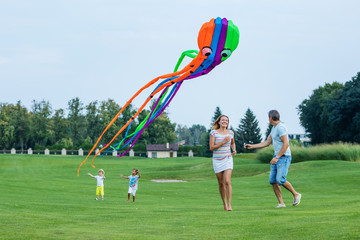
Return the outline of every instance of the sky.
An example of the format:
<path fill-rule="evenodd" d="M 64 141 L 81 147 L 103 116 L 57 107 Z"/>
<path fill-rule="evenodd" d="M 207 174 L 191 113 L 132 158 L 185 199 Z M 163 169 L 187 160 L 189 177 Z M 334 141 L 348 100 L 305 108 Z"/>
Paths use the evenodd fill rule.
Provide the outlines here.
<path fill-rule="evenodd" d="M 254 113 L 264 134 L 268 124 L 267 112 L 272 109 L 277 109 L 290 133 L 303 133 L 305 129 L 300 125 L 297 107 L 302 101 L 310 96 L 313 90 L 327 83 L 348 81 L 360 71 L 360 14 L 360 0 L 318 0 L 290 1 L 286 0 L 260 1 L 249 0 L 227 1 L 199 0 L 165 1 L 79 0 L 44 1 L 36 0 L 0 0 L 0 103 L 15 103 L 20 100 L 29 110 L 33 99 L 50 101 L 53 109 L 66 108 L 69 100 L 78 97 L 86 105 L 92 101 L 113 99 L 122 107 L 137 90 L 157 76 L 172 72 L 177 61 L 183 51 L 197 48 L 197 35 L 202 24 L 215 17 L 225 17 L 238 26 L 240 33 L 239 45 L 231 57 L 207 75 L 184 82 L 167 111 L 172 122 L 184 125 L 201 124 L 208 127 L 217 105 L 230 119 L 230 123 L 235 129 L 249 107 Z M 155 85 L 137 97 L 133 102 L 136 107 L 140 107 Z"/>

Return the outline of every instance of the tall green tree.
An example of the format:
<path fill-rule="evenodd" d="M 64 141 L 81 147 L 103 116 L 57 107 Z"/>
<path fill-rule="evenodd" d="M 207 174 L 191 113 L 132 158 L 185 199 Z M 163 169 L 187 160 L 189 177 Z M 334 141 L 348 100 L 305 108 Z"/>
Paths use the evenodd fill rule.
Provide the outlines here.
<path fill-rule="evenodd" d="M 192 144 L 191 143 L 191 133 L 190 129 L 187 126 L 179 124 L 176 127 L 175 134 L 176 132 L 177 137 L 177 141 L 180 141 L 185 140 L 185 144 L 188 145 Z"/>
<path fill-rule="evenodd" d="M 124 110 L 120 116 L 121 122 L 120 120 L 120 125 L 124 125 L 134 116 L 137 111 L 132 104 L 129 104 Z M 137 127 L 137 122 L 136 120 L 132 122 L 130 126 L 129 133 L 131 133 L 135 131 Z"/>
<path fill-rule="evenodd" d="M 202 125 L 198 124 L 193 124 L 189 129 L 191 136 L 191 145 L 201 145 L 201 139 L 203 134 L 207 134 L 206 127 Z"/>
<path fill-rule="evenodd" d="M 267 139 L 271 132 L 273 126 L 269 123 L 268 122 L 268 126 L 267 129 L 265 133 L 265 139 Z"/>
<path fill-rule="evenodd" d="M 338 97 L 329 98 L 327 105 L 329 109 L 329 117 L 328 119 L 329 125 L 335 135 L 332 139 L 327 139 L 328 141 L 332 141 L 355 142 L 360 143 L 360 71 L 350 81 L 346 82 L 342 90 L 338 95 Z"/>
<path fill-rule="evenodd" d="M 152 144 L 157 144 L 174 143 L 176 139 L 176 134 L 175 132 L 176 124 L 171 122 L 169 118 L 166 113 L 162 113 L 159 117 L 154 120 L 147 128 L 147 129 L 149 136 L 149 142 Z"/>
<path fill-rule="evenodd" d="M 76 98 L 72 99 L 68 102 L 68 110 L 69 130 L 70 136 L 74 145 L 75 148 L 81 139 L 84 138 L 86 132 L 84 131 L 86 130 L 85 117 L 83 114 L 83 110 L 84 108 L 83 104 L 77 96 Z"/>
<path fill-rule="evenodd" d="M 101 124 L 98 107 L 98 101 L 92 101 L 94 102 L 90 102 L 86 107 L 86 113 L 85 117 L 87 125 L 87 136 L 90 137 L 92 143 L 95 143 L 97 139 L 101 134 L 102 130 L 103 132 L 103 127 Z"/>
<path fill-rule="evenodd" d="M 216 121 L 218 117 L 222 115 L 222 112 L 219 106 L 218 105 L 215 109 L 215 111 L 211 120 L 211 127 L 208 129 L 206 137 L 205 142 L 204 156 L 207 157 L 211 157 L 212 155 L 212 151 L 210 149 L 209 145 L 210 135 L 209 135 L 211 130 L 212 124 Z"/>
<path fill-rule="evenodd" d="M 212 118 L 212 123 L 216 121 L 219 116 L 223 115 L 221 110 L 219 106 L 217 106 L 215 110 L 214 114 Z"/>
<path fill-rule="evenodd" d="M 149 143 L 154 144 L 174 143 L 177 139 L 175 130 L 176 128 L 176 124 L 171 122 L 166 111 L 164 111 L 147 127 L 148 139 Z M 158 99 L 154 98 L 151 103 L 150 106 L 150 111 L 154 108 L 156 103 Z M 158 110 L 159 108 L 155 108 L 154 112 Z M 159 103 L 158 107 L 159 107 L 160 103 Z"/>
<path fill-rule="evenodd" d="M 48 143 L 49 138 L 49 134 L 51 130 L 49 123 L 49 117 L 50 117 L 52 113 L 52 109 L 51 104 L 47 101 L 43 100 L 39 102 L 35 100 L 33 100 L 32 105 L 32 109 L 31 122 L 32 120 L 31 129 L 31 138 L 33 142 L 34 146 L 36 144 L 43 146 L 47 145 Z"/>
<path fill-rule="evenodd" d="M 12 107 L 7 104 L 0 104 L 0 148 L 3 149 L 7 149 L 13 146 L 15 139 L 14 134 L 15 136 L 15 128 L 11 123 L 11 108 Z"/>
<path fill-rule="evenodd" d="M 59 108 L 61 109 L 54 110 L 56 111 L 54 113 L 50 120 L 50 124 L 53 132 L 54 134 L 54 141 L 55 143 L 60 141 L 63 139 L 67 139 L 70 137 L 69 134 L 68 127 L 69 129 L 69 122 L 66 118 L 64 110 L 64 109 Z"/>
<path fill-rule="evenodd" d="M 329 124 L 329 120 L 331 116 L 329 107 L 329 103 L 338 100 L 344 88 L 343 84 L 335 82 L 331 84 L 327 83 L 326 82 L 325 86 L 315 89 L 312 94 L 309 98 L 304 100 L 298 107 L 298 111 L 300 118 L 300 124 L 304 127 L 306 132 L 309 133 L 312 143 L 315 144 L 336 141 L 340 140 L 338 137 L 340 133 L 338 129 L 334 128 Z"/>
<path fill-rule="evenodd" d="M 262 140 L 259 124 L 254 114 L 250 108 L 248 108 L 243 118 L 241 119 L 237 129 L 236 128 L 235 138 L 237 145 L 237 152 L 251 152 L 254 150 L 248 150 L 244 148 L 244 143 L 248 143 L 252 144 L 261 142 Z"/>
<path fill-rule="evenodd" d="M 100 128 L 100 132 L 102 133 L 108 125 L 114 118 L 120 110 L 121 108 L 113 99 L 109 99 L 100 102 L 99 113 Z M 122 117 L 120 117 L 116 119 L 116 120 L 107 131 L 104 135 L 102 139 L 103 144 L 104 143 L 108 143 L 114 137 L 121 127 L 123 122 L 121 118 Z M 117 141 L 122 136 L 118 136 L 113 144 L 117 142 Z M 95 137 L 96 138 L 100 136 Z"/>
<path fill-rule="evenodd" d="M 142 133 L 139 137 L 137 143 L 140 144 L 151 144 L 151 142 L 148 130 L 145 128 Z M 139 124 L 146 119 L 147 115 L 151 112 L 149 110 L 143 109 L 139 114 L 137 119 L 137 123 Z"/>
<path fill-rule="evenodd" d="M 175 131 L 176 127 L 176 124 L 171 122 L 166 111 L 163 111 L 157 118 L 152 121 L 150 125 L 146 128 L 144 130 L 136 143 L 141 144 L 157 144 L 174 143 L 177 139 L 177 135 Z M 143 109 L 138 116 L 137 123 L 139 124 L 150 114 L 150 110 Z M 151 110 L 155 107 L 155 104 L 157 100 L 155 97 L 151 102 L 150 107 Z M 158 108 L 153 111 L 156 112 Z"/>
<path fill-rule="evenodd" d="M 194 124 L 189 128 L 186 126 L 178 124 L 176 128 L 177 139 L 178 141 L 185 140 L 185 144 L 188 145 L 201 145 L 204 143 L 203 139 L 203 135 L 208 133 L 205 127 L 205 126 L 198 124 Z"/>
<path fill-rule="evenodd" d="M 24 106 L 22 106 L 20 101 L 18 101 L 16 105 L 14 107 L 15 112 L 15 116 L 13 116 L 13 120 L 15 121 L 12 125 L 14 126 L 15 130 L 15 137 L 16 145 L 20 146 L 21 150 L 23 151 L 25 146 L 27 148 L 27 144 L 30 137 L 30 124 L 31 124 L 30 120 L 30 116 L 27 110 Z"/>

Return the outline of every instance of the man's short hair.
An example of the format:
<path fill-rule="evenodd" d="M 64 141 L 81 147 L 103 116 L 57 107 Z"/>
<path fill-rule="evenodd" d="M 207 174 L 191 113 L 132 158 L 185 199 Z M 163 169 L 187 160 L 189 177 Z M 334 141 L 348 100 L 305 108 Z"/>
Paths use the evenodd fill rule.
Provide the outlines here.
<path fill-rule="evenodd" d="M 270 110 L 268 114 L 269 118 L 270 116 L 273 121 L 277 121 L 280 120 L 280 115 L 278 111 L 276 110 Z"/>

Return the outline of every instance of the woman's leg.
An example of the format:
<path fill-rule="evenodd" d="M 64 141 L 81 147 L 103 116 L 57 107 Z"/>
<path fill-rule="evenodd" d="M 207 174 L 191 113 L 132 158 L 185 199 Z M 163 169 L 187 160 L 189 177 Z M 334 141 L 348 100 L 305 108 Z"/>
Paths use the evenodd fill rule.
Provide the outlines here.
<path fill-rule="evenodd" d="M 227 199 L 227 203 L 228 211 L 232 211 L 231 202 L 232 192 L 231 179 L 232 169 L 228 169 L 224 171 L 224 178 L 225 190 L 225 194 Z"/>
<path fill-rule="evenodd" d="M 225 199 L 225 189 L 224 180 L 223 175 L 224 177 L 224 172 L 220 172 L 216 174 L 218 181 L 219 186 L 219 190 L 223 203 L 225 212 L 226 211 L 228 210 L 227 205 Z"/>

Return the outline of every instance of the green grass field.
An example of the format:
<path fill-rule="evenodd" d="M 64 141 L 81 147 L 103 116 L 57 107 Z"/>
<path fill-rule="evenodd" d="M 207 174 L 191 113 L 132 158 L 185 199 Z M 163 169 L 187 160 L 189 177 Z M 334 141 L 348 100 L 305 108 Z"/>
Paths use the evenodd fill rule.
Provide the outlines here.
<path fill-rule="evenodd" d="M 360 162 L 332 161 L 313 161 L 292 164 L 287 178 L 303 196 L 301 203 L 298 207 L 292 207 L 292 195 L 285 190 L 283 194 L 287 208 L 273 209 L 277 202 L 268 181 L 269 164 L 260 164 L 252 155 L 237 156 L 234 160 L 234 168 L 232 181 L 233 191 L 232 212 L 223 211 L 216 179 L 212 169 L 212 160 L 204 158 L 184 158 L 151 160 L 142 158 L 97 158 L 95 162 L 96 169 L 91 168 L 89 163 L 83 166 L 77 178 L 76 171 L 79 164 L 84 158 L 73 156 L 15 155 L 0 155 L 0 184 L 1 188 L 0 203 L 0 239 L 360 239 Z M 126 203 L 127 195 L 128 181 L 119 177 L 120 173 L 128 175 L 134 167 L 139 168 L 142 175 L 139 184 L 136 203 Z M 87 176 L 88 171 L 95 175 L 98 168 L 103 168 L 106 174 L 105 187 L 105 201 L 95 201 L 96 180 Z M 170 183 L 155 183 L 149 179 L 180 179 L 188 182 Z"/>

